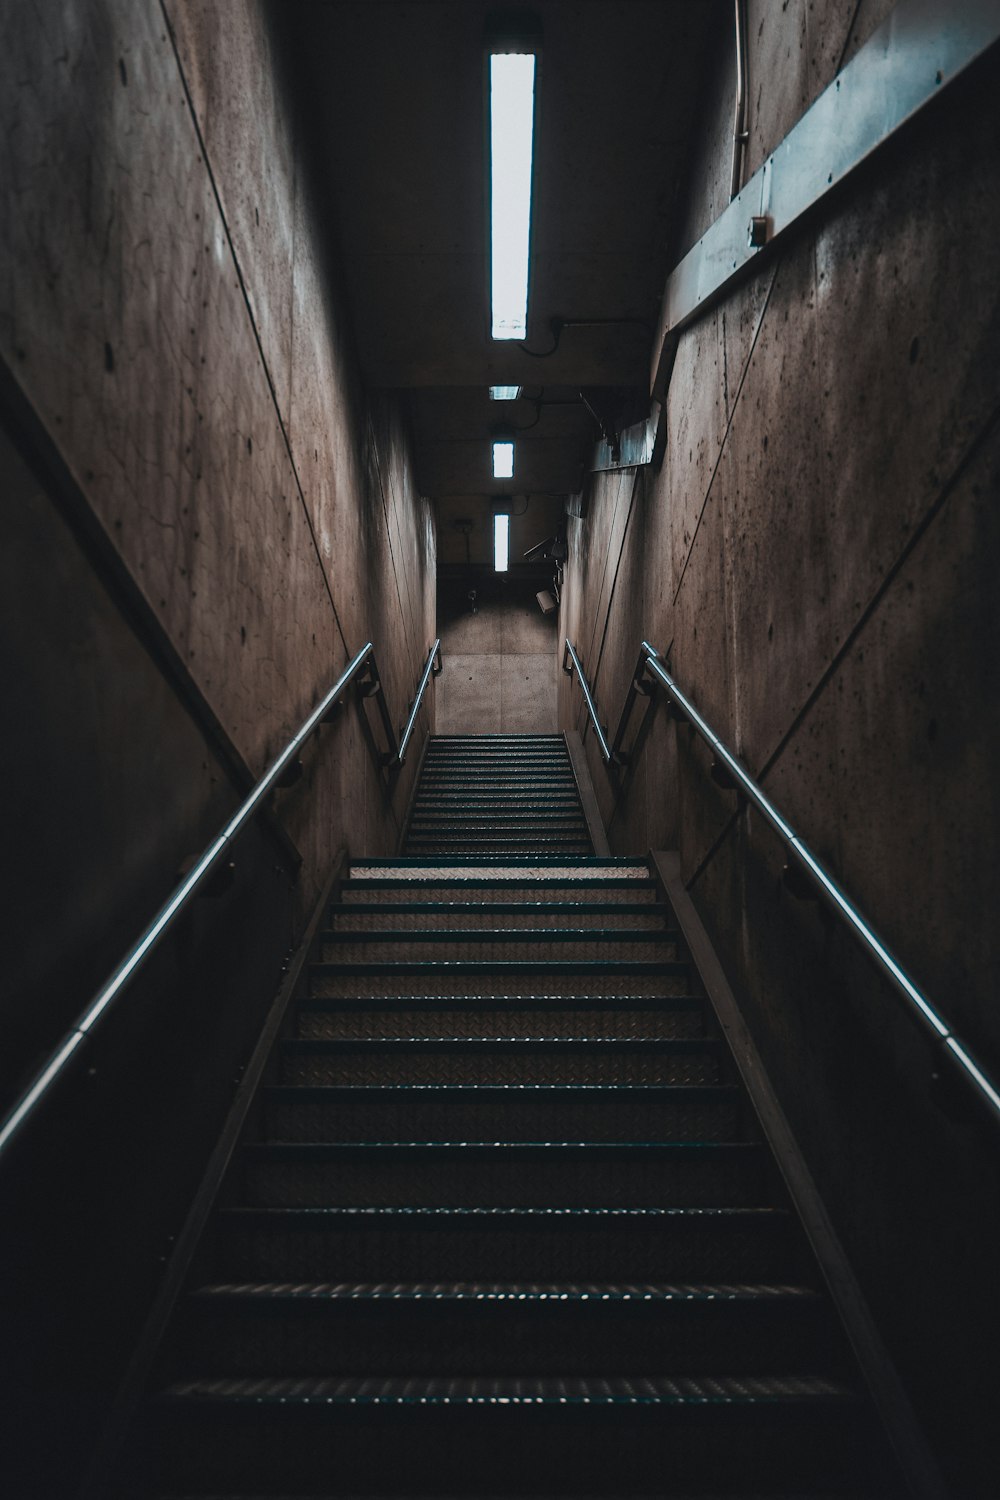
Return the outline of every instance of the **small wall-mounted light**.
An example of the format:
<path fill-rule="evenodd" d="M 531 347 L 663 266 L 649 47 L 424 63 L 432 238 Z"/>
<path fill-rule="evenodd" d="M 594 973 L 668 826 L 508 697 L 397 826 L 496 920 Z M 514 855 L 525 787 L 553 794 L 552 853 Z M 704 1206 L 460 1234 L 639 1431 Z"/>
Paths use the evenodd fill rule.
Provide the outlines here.
<path fill-rule="evenodd" d="M 548 616 L 554 613 L 558 607 L 558 603 L 551 591 L 547 590 L 543 590 L 535 594 L 536 600 L 544 616 Z"/>
<path fill-rule="evenodd" d="M 514 401 L 520 397 L 522 387 L 518 385 L 497 385 L 489 387 L 489 396 L 492 401 Z"/>

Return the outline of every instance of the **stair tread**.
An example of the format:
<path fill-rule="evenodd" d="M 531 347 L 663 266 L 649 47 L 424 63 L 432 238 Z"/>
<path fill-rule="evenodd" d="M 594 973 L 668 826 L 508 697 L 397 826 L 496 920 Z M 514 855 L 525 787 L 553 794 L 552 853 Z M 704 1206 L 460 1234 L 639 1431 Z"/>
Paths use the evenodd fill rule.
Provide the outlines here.
<path fill-rule="evenodd" d="M 263 1093 L 295 1100 L 310 1097 L 321 1099 L 343 1094 L 368 1096 L 381 1092 L 419 1091 L 481 1097 L 494 1095 L 505 1096 L 546 1092 L 575 1097 L 590 1094 L 652 1097 L 669 1096 L 692 1098 L 699 1095 L 708 1097 L 737 1096 L 740 1092 L 738 1085 L 721 1083 L 668 1083 L 664 1082 L 471 1084 L 467 1083 L 394 1083 L 380 1084 L 342 1084 L 330 1085 L 278 1084 L 264 1085 Z"/>
<path fill-rule="evenodd" d="M 699 1009 L 704 1007 L 704 998 L 698 995 L 624 996 L 617 994 L 611 998 L 589 995 L 529 994 L 516 996 L 516 1006 L 521 1009 L 527 1008 L 568 1010 L 575 1009 L 626 1010 Z M 378 997 L 306 996 L 297 1002 L 296 1010 L 340 1010 L 360 1007 L 373 1011 L 414 1008 L 455 1010 L 464 1004 L 481 1011 L 491 997 L 479 995 L 392 995 Z M 512 997 L 503 997 L 504 1008 L 509 1010 Z"/>
<path fill-rule="evenodd" d="M 506 1056 L 518 1051 L 551 1053 L 557 1058 L 575 1052 L 616 1049 L 622 1052 L 651 1052 L 684 1053 L 717 1052 L 719 1044 L 713 1038 L 693 1037 L 372 1037 L 368 1038 L 340 1037 L 288 1037 L 281 1045 L 286 1052 L 320 1055 L 337 1052 L 349 1056 L 411 1052 L 419 1053 L 448 1052 L 471 1056 L 481 1053 L 501 1053 Z"/>
<path fill-rule="evenodd" d="M 608 858 L 597 856 L 585 856 L 574 862 L 572 873 L 578 878 L 582 878 L 581 871 L 594 870 L 609 873 L 634 871 L 646 878 L 650 878 L 648 861 L 640 858 Z M 440 867 L 439 862 L 429 862 L 422 859 L 405 856 L 360 859 L 350 867 L 352 876 L 359 870 L 366 869 L 378 870 L 398 866 L 410 868 L 426 868 L 433 871 Z M 465 860 L 450 860 L 442 862 L 446 868 L 455 863 L 468 865 L 478 863 L 477 859 L 471 857 Z M 529 871 L 544 860 L 532 860 L 521 863 L 520 871 Z"/>
<path fill-rule="evenodd" d="M 335 908 L 337 914 L 346 916 L 383 914 L 390 916 L 409 914 L 424 915 L 447 914 L 456 916 L 469 915 L 552 915 L 568 913 L 591 916 L 604 915 L 620 916 L 625 915 L 667 915 L 668 909 L 663 902 L 624 904 L 593 902 L 522 901 L 518 902 L 480 902 L 415 901 L 406 903 L 352 902 L 349 907 L 339 906 Z"/>
<path fill-rule="evenodd" d="M 617 1207 L 580 1206 L 560 1207 L 486 1205 L 446 1207 L 418 1205 L 391 1205 L 255 1206 L 233 1205 L 220 1210 L 224 1218 L 247 1221 L 254 1218 L 265 1221 L 270 1219 L 316 1225 L 342 1218 L 352 1221 L 395 1218 L 433 1224 L 441 1221 L 467 1219 L 471 1221 L 521 1219 L 543 1222 L 606 1221 L 692 1221 L 710 1219 L 725 1223 L 776 1222 L 788 1219 L 787 1209 L 770 1206 L 707 1206 L 689 1207 L 671 1206 Z"/>
<path fill-rule="evenodd" d="M 312 974 L 348 974 L 361 972 L 399 975 L 409 973 L 460 971 L 473 973 L 518 974 L 529 972 L 612 974 L 642 974 L 647 975 L 687 973 L 690 967 L 688 961 L 664 959 L 550 959 L 533 957 L 526 959 L 452 959 L 443 957 L 433 959 L 367 960 L 319 961 L 308 966 Z"/>
<path fill-rule="evenodd" d="M 167 1387 L 160 1399 L 178 1400 L 297 1404 L 477 1405 L 484 1403 L 558 1405 L 689 1405 L 815 1401 L 856 1402 L 858 1393 L 842 1382 L 821 1375 L 803 1374 L 782 1376 L 648 1377 L 496 1377 L 295 1377 L 196 1379 L 181 1380 Z"/>
<path fill-rule="evenodd" d="M 558 873 L 535 875 L 530 872 L 512 871 L 506 874 L 492 866 L 481 874 L 467 868 L 429 872 L 420 871 L 410 876 L 380 874 L 368 876 L 360 871 L 353 873 L 342 887 L 342 894 L 350 895 L 368 890 L 397 889 L 423 890 L 439 886 L 464 892 L 481 889 L 499 890 L 517 887 L 544 890 L 574 888 L 584 890 L 629 888 L 652 893 L 656 890 L 655 882 L 646 874 L 607 875 L 603 872 L 590 876 L 565 875 Z"/>
<path fill-rule="evenodd" d="M 569 1302 L 618 1303 L 641 1302 L 820 1302 L 823 1296 L 813 1288 L 794 1284 L 772 1283 L 517 1283 L 443 1282 L 405 1283 L 267 1282 L 215 1282 L 198 1287 L 191 1295 L 204 1300 L 266 1302 L 412 1301 L 479 1302 L 486 1301 L 526 1303 Z"/>
<path fill-rule="evenodd" d="M 358 927 L 324 927 L 318 941 L 334 944 L 338 942 L 530 942 L 536 938 L 541 942 L 658 942 L 675 945 L 679 934 L 668 927 L 589 927 L 583 930 L 578 927 L 436 927 L 430 930 L 411 927 L 385 927 L 376 932 Z"/>
<path fill-rule="evenodd" d="M 617 1158 L 628 1153 L 688 1156 L 696 1157 L 697 1153 L 745 1155 L 760 1154 L 762 1147 L 755 1141 L 661 1141 L 646 1142 L 540 1141 L 518 1142 L 501 1142 L 435 1141 L 300 1142 L 278 1141 L 248 1142 L 241 1149 L 250 1156 L 265 1156 L 274 1159 L 333 1158 L 363 1153 L 397 1153 L 402 1155 L 426 1152 L 467 1156 L 471 1154 L 542 1156 L 555 1153 L 586 1153 L 588 1157 L 604 1154 Z"/>

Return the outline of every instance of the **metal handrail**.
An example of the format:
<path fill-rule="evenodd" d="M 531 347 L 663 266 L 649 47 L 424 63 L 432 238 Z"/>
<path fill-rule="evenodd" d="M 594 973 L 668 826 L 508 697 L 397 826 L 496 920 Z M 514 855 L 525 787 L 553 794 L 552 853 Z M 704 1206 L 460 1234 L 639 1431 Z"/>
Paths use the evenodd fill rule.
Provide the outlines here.
<path fill-rule="evenodd" d="M 619 748 L 637 695 L 644 692 L 643 672 L 647 672 L 666 692 L 674 717 L 688 721 L 712 750 L 718 764 L 729 777 L 735 789 L 754 806 L 780 838 L 790 854 L 807 871 L 819 895 L 847 927 L 903 1001 L 907 1012 L 921 1027 L 996 1124 L 1000 1127 L 1000 1091 L 975 1061 L 967 1047 L 927 999 L 875 931 L 805 843 L 702 716 L 665 667 L 655 647 L 643 639 L 637 667 L 611 747 L 601 744 L 605 761 L 623 763 L 628 759 Z M 593 697 L 580 672 L 581 683 L 594 724 L 598 722 Z M 579 670 L 577 655 L 567 639 L 566 646 Z"/>
<path fill-rule="evenodd" d="M 52 1054 L 0 1126 L 0 1155 L 5 1151 L 92 1033 L 97 1024 L 120 997 L 184 909 L 282 777 L 295 772 L 301 748 L 314 731 L 331 716 L 351 682 L 366 670 L 368 678 L 360 683 L 367 696 L 377 696 L 381 717 L 392 747 L 382 760 L 402 764 L 433 662 L 441 656 L 439 638 L 431 649 L 402 743 L 397 747 L 377 668 L 373 644 L 370 640 L 358 653 L 231 818 L 179 884 Z"/>
<path fill-rule="evenodd" d="M 436 678 L 442 670 L 440 654 L 440 638 L 436 638 L 427 658 L 415 698 L 399 744 L 397 759 L 400 766 L 404 763 L 407 746 L 412 735 L 428 682 L 432 674 Z"/>
<path fill-rule="evenodd" d="M 571 677 L 575 668 L 603 758 L 606 763 L 611 763 L 613 756 L 612 750 L 608 742 L 606 732 L 600 723 L 592 693 L 576 651 L 567 637 L 565 644 L 562 667 L 564 672 Z M 567 655 L 570 659 L 572 665 L 566 666 Z"/>

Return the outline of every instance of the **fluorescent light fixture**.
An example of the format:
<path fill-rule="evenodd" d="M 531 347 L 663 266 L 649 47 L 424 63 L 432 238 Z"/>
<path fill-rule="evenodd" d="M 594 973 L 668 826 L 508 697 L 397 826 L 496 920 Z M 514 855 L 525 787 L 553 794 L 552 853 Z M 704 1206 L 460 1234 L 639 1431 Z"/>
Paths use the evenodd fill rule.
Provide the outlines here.
<path fill-rule="evenodd" d="M 508 572 L 509 558 L 509 532 L 510 516 L 506 513 L 496 513 L 494 517 L 494 568 L 496 572 Z"/>
<path fill-rule="evenodd" d="M 494 401 L 513 401 L 519 398 L 522 388 L 518 385 L 497 385 L 489 388 L 490 399 Z"/>
<path fill-rule="evenodd" d="M 509 479 L 513 478 L 514 454 L 514 442 L 507 440 L 494 440 L 492 444 L 493 479 Z"/>
<path fill-rule="evenodd" d="M 492 336 L 495 341 L 526 338 L 527 316 L 534 97 L 536 58 L 532 53 L 493 53 L 490 57 L 491 230 L 491 276 Z"/>

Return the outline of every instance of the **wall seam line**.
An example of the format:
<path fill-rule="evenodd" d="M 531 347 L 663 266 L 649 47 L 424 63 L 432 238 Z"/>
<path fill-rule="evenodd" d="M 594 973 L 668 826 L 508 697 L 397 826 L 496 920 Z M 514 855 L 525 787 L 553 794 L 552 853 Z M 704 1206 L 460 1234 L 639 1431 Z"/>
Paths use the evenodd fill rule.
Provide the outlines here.
<path fill-rule="evenodd" d="M 815 685 L 777 744 L 756 774 L 756 779 L 761 782 L 775 766 L 795 732 L 800 727 L 870 620 L 893 582 L 941 512 L 957 486 L 1000 421 L 1000 404 L 989 416 L 978 434 L 974 437 L 930 506 L 889 568 Z M 730 815 L 725 825 L 704 855 L 689 880 L 684 883 L 691 890 L 741 817 L 741 809 Z"/>
<path fill-rule="evenodd" d="M 288 459 L 325 588 L 329 598 L 336 628 L 346 655 L 349 650 L 334 598 L 332 588 L 295 461 L 290 440 L 252 307 L 246 283 L 192 96 L 179 51 L 176 33 L 167 9 L 166 0 L 158 0 L 170 40 L 179 76 L 196 136 L 237 276 L 239 285 Z"/>
<path fill-rule="evenodd" d="M 368 439 L 370 443 L 381 503 L 386 526 L 386 535 L 401 621 L 405 624 L 405 616 L 400 589 L 398 572 L 392 538 L 392 528 L 379 459 L 373 423 L 369 412 L 368 425 Z"/>
<path fill-rule="evenodd" d="M 422 668 L 422 645 L 417 644 L 419 640 L 418 630 L 419 622 L 416 617 L 410 583 L 409 572 L 401 562 L 401 568 L 407 600 L 409 628 L 412 633 L 411 639 L 415 647 Z M 401 561 L 405 556 L 405 546 L 401 516 L 401 509 L 393 479 L 391 465 L 388 471 L 388 489 L 391 500 L 391 509 L 395 524 L 398 548 Z M 379 483 L 385 497 L 385 482 L 382 476 L 382 468 L 379 458 L 378 445 L 373 421 L 369 414 L 369 426 Z M 396 571 L 395 553 L 393 553 L 393 566 Z M 402 615 L 402 600 L 400 596 L 400 607 Z"/>
<path fill-rule="evenodd" d="M 694 547 L 711 494 L 741 396 L 743 388 L 764 322 L 781 263 L 780 258 L 775 263 L 765 299 L 734 397 L 732 409 L 727 418 L 726 425 L 688 550 L 672 602 L 676 606 Z"/>
<path fill-rule="evenodd" d="M 600 585 L 598 590 L 594 624 L 591 634 L 588 653 L 588 663 L 592 660 L 594 647 L 597 635 L 599 610 L 601 600 L 603 593 L 613 541 L 615 523 L 622 494 L 622 476 L 619 471 L 614 505 L 609 526 L 607 544 L 604 553 L 603 565 Z"/>
<path fill-rule="evenodd" d="M 638 468 L 633 471 L 633 484 L 623 531 L 607 606 L 596 665 L 593 669 L 592 686 L 596 696 L 597 684 L 606 644 L 610 621 L 610 617 L 623 555 L 634 510 L 636 497 L 639 487 L 639 478 L 642 471 Z"/>

